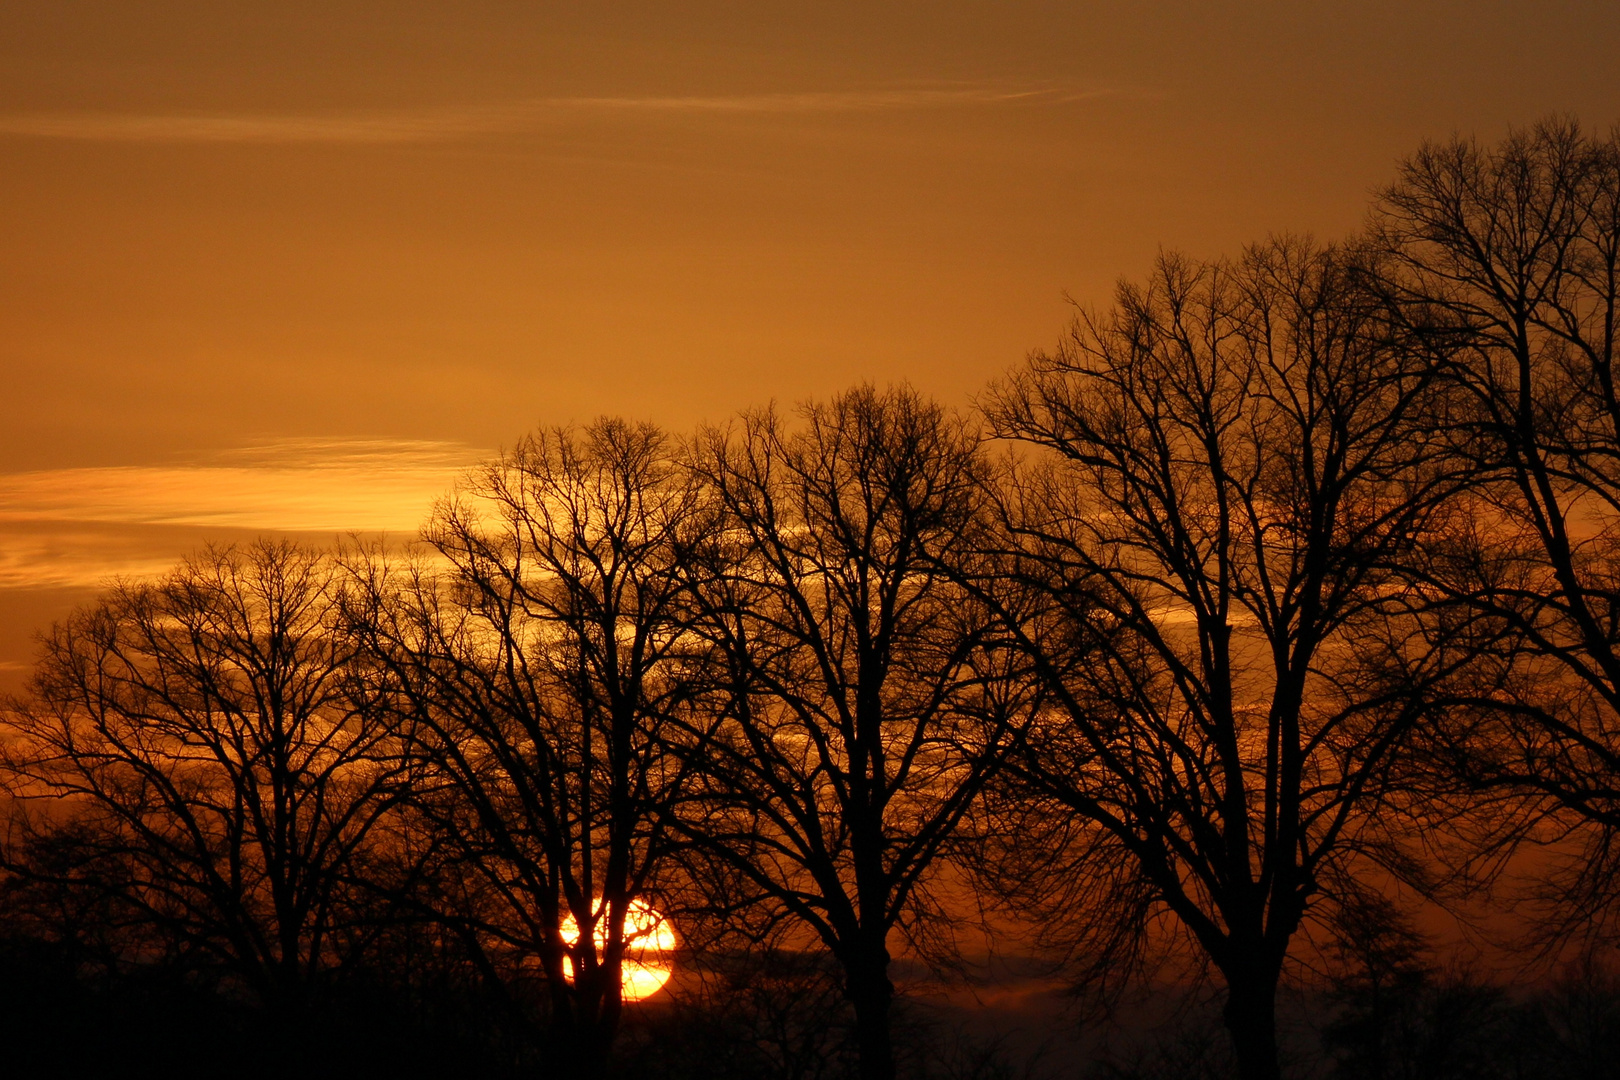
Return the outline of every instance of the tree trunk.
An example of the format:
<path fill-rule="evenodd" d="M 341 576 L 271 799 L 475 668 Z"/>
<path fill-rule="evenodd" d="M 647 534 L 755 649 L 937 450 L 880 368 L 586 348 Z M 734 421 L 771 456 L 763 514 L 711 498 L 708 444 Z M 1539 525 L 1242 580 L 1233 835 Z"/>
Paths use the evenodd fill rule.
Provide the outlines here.
<path fill-rule="evenodd" d="M 1280 1080 L 1275 1013 L 1276 977 L 1256 966 L 1247 970 L 1227 973 L 1228 995 L 1223 1011 L 1223 1017 L 1232 1043 L 1241 1080 Z"/>
<path fill-rule="evenodd" d="M 862 950 L 868 955 L 859 955 L 846 965 L 847 994 L 854 1009 L 860 1080 L 893 1080 L 896 1074 L 891 1035 L 891 1008 L 894 989 L 887 973 L 890 958 L 886 948 L 880 942 L 875 949 Z"/>
<path fill-rule="evenodd" d="M 575 982 L 561 981 L 553 998 L 551 1038 L 555 1053 L 563 1067 L 559 1073 L 580 1080 L 601 1080 L 609 1072 L 620 1012 L 607 967 L 600 966 L 576 976 Z"/>

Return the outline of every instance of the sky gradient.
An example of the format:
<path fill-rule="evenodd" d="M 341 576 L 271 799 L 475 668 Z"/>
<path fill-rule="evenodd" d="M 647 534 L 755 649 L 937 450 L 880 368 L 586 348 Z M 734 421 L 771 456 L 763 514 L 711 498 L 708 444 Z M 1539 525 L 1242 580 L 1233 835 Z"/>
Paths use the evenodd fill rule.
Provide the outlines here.
<path fill-rule="evenodd" d="M 146 3 L 13 0 L 0 23 L 0 378 L 0 686 L 16 685 L 33 633 L 114 574 L 151 574 L 198 544 L 280 530 L 319 539 L 352 530 L 409 534 L 460 469 L 536 426 L 619 413 L 683 429 L 752 404 L 832 393 L 858 380 L 908 380 L 957 404 L 1065 326 L 1066 298 L 1101 304 L 1117 278 L 1141 274 L 1161 247 L 1217 256 L 1276 230 L 1342 236 L 1362 221 L 1369 195 L 1423 139 L 1473 132 L 1486 139 L 1554 112 L 1603 128 L 1620 119 L 1620 6 L 1609 3 L 1106 4 L 1054 3 L 556 5 L 525 3 Z"/>

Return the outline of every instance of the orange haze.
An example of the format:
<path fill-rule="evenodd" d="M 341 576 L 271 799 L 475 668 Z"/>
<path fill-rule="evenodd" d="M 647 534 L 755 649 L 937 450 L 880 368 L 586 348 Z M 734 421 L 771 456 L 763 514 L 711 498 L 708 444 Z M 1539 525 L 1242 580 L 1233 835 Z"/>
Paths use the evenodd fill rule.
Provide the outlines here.
<path fill-rule="evenodd" d="M 1140 274 L 1161 245 L 1219 254 L 1274 229 L 1341 235 L 1360 221 L 1368 193 L 1422 137 L 1502 130 L 1562 110 L 1601 126 L 1620 118 L 1620 6 L 1583 3 L 820 3 L 609 4 L 299 2 L 274 5 L 10 0 L 0 24 L 0 373 L 0 681 L 13 685 L 27 663 L 27 634 L 113 573 L 149 573 L 202 540 L 286 529 L 321 538 L 346 529 L 409 531 L 455 470 L 534 425 L 618 411 L 683 428 L 763 400 L 829 393 L 858 380 L 907 380 L 957 403 L 1064 325 L 1064 294 L 1100 302 L 1117 276 Z"/>

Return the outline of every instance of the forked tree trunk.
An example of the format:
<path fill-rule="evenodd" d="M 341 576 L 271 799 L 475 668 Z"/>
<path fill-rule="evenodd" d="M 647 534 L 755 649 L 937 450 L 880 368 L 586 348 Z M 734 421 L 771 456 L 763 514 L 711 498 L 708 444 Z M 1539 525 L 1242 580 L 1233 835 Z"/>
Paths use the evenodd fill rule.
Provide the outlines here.
<path fill-rule="evenodd" d="M 622 1011 L 618 998 L 606 987 L 609 981 L 608 968 L 604 966 L 594 970 L 588 978 L 597 982 L 599 987 L 583 986 L 562 981 L 561 992 L 553 995 L 553 1013 L 551 1023 L 552 1043 L 563 1067 L 558 1073 L 580 1080 L 601 1080 L 608 1075 L 619 1021 Z"/>

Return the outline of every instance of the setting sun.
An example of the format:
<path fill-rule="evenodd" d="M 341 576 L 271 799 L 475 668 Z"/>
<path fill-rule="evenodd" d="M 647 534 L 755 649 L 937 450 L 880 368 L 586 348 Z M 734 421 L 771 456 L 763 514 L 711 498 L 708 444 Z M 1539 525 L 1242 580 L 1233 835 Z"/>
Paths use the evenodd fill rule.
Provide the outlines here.
<path fill-rule="evenodd" d="M 631 900 L 623 925 L 626 949 L 621 978 L 623 1000 L 629 1002 L 644 1000 L 659 991 L 669 979 L 673 971 L 663 957 L 677 944 L 671 922 L 642 900 Z M 578 942 L 579 932 L 576 920 L 570 915 L 562 924 L 561 933 L 567 945 L 572 947 Z M 598 921 L 593 936 L 599 956 L 605 950 L 607 939 L 605 922 Z M 572 959 L 564 957 L 564 971 L 571 981 L 573 976 Z"/>

